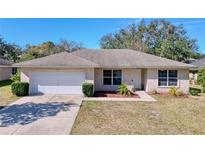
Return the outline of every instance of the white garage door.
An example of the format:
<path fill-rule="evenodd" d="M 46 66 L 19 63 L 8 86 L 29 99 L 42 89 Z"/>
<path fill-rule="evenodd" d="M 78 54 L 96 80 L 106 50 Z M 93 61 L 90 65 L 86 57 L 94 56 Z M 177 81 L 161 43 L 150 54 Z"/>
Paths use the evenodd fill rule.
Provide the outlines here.
<path fill-rule="evenodd" d="M 36 94 L 36 93 L 49 94 L 82 94 L 82 84 L 85 80 L 85 73 L 83 72 L 78 72 L 72 71 L 74 72 L 64 72 L 56 71 L 54 72 L 36 72 L 32 73 L 31 89 L 31 93 Z"/>

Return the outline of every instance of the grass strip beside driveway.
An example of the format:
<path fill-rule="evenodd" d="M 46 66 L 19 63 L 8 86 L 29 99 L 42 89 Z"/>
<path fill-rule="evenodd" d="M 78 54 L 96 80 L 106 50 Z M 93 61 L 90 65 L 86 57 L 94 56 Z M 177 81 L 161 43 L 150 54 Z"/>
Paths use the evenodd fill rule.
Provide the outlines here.
<path fill-rule="evenodd" d="M 17 97 L 17 96 L 12 94 L 11 89 L 11 85 L 12 81 L 10 80 L 3 80 L 5 81 L 0 81 L 0 108 L 4 107 L 4 106 L 8 105 L 8 104 L 13 102 L 20 98 L 21 97 Z"/>

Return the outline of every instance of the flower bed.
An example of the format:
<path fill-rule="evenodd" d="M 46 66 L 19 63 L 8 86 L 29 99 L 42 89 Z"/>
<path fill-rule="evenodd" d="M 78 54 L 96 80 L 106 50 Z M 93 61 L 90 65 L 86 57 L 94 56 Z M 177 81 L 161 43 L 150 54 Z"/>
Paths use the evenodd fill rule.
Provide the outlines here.
<path fill-rule="evenodd" d="M 126 96 L 122 95 L 117 92 L 108 92 L 102 91 L 100 92 L 95 92 L 94 97 L 102 97 L 117 98 L 141 98 L 136 94 L 131 94 L 130 96 Z"/>

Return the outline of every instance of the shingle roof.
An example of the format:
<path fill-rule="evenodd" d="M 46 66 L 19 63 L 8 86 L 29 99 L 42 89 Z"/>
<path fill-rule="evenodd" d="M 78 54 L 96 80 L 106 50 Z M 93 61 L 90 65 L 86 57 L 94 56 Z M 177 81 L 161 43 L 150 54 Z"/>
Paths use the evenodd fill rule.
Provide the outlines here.
<path fill-rule="evenodd" d="M 1 58 L 0 59 L 0 65 L 10 65 L 12 64 L 8 61 Z"/>
<path fill-rule="evenodd" d="M 76 67 L 85 68 L 89 68 L 98 67 L 98 64 L 95 63 L 80 57 L 67 52 L 63 52 L 59 53 L 44 57 L 27 61 L 19 63 L 12 65 L 15 67 L 30 67 L 47 68 L 56 68 L 60 67 L 78 68 Z"/>
<path fill-rule="evenodd" d="M 197 60 L 196 60 L 190 64 L 196 66 L 197 68 L 201 68 L 205 66 L 205 57 Z"/>
<path fill-rule="evenodd" d="M 160 57 L 142 52 L 128 49 L 83 49 L 75 52 L 73 54 L 89 60 L 99 64 L 102 67 L 111 67 L 109 68 L 115 67 L 119 67 L 126 68 L 124 67 L 134 68 L 138 67 L 139 68 L 173 68 L 189 68 L 194 66 L 180 62 L 175 61 Z"/>
<path fill-rule="evenodd" d="M 48 67 L 50 68 L 54 67 L 80 68 L 95 67 L 118 68 L 189 68 L 194 66 L 192 65 L 191 65 L 175 61 L 160 57 L 145 53 L 128 49 L 83 49 L 75 52 L 71 53 L 64 52 L 36 59 L 16 64 L 12 66 L 19 67 Z"/>

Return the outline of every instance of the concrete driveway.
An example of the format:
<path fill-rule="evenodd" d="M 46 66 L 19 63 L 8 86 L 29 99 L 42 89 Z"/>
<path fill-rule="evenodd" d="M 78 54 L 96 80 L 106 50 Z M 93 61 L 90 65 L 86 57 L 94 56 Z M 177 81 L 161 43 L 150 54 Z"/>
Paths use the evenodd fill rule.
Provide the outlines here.
<path fill-rule="evenodd" d="M 0 134 L 6 135 L 10 134 L 23 135 L 21 134 L 30 135 L 58 135 L 69 134 L 71 130 L 78 112 L 83 98 L 82 96 L 74 95 L 42 95 L 40 96 L 32 96 L 24 97 L 20 99 L 6 107 L 0 110 Z"/>

